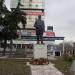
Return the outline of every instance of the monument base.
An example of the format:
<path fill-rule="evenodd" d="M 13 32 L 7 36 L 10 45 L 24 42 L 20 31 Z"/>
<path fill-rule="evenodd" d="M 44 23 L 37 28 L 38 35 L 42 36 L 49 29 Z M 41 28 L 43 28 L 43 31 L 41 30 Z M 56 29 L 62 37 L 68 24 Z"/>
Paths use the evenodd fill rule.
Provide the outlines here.
<path fill-rule="evenodd" d="M 39 44 L 35 44 L 34 47 L 34 59 L 46 58 L 47 60 L 47 45 L 43 44 L 45 45 Z"/>
<path fill-rule="evenodd" d="M 36 65 L 45 65 L 49 64 L 49 62 L 47 58 L 47 45 L 43 44 L 45 45 L 39 44 L 35 44 L 34 47 L 34 53 L 33 51 L 34 55 L 33 54 L 34 57 L 31 62 L 31 64 Z"/>

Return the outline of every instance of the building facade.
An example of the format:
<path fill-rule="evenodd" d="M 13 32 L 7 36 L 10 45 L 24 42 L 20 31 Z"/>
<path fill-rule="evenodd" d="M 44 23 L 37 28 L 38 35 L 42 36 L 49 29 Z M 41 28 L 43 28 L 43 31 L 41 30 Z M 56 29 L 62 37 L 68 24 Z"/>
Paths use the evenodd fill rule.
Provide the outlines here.
<path fill-rule="evenodd" d="M 26 28 L 34 28 L 34 23 L 37 18 L 38 14 L 39 15 L 43 16 L 41 17 L 44 18 L 44 12 L 45 4 L 45 0 L 15 0 L 11 0 L 10 8 L 13 10 L 14 9 L 17 7 L 19 1 L 20 1 L 20 3 L 24 6 L 20 6 L 20 10 L 26 13 L 27 15 L 27 23 Z M 21 27 L 21 24 L 20 25 Z"/>

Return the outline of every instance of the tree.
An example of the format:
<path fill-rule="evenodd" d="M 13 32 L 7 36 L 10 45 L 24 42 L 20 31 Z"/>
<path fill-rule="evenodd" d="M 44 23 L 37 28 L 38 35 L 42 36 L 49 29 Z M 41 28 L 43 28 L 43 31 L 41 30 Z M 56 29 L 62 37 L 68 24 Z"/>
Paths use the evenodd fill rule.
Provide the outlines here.
<path fill-rule="evenodd" d="M 4 3 L 6 1 L 4 0 L 0 0 L 0 14 L 6 14 L 4 13 L 9 12 L 7 8 Z"/>
<path fill-rule="evenodd" d="M 20 12 L 19 6 L 19 2 L 18 5 L 16 9 L 12 11 L 11 12 L 8 16 L 6 16 L 7 21 L 8 25 L 8 27 L 10 35 L 8 36 L 11 37 L 7 39 L 10 39 L 11 49 L 12 52 L 12 42 L 13 44 L 12 40 L 17 38 L 18 37 L 17 34 L 17 29 L 20 29 L 18 25 L 21 21 L 22 24 L 24 29 L 25 29 L 26 21 L 26 14 L 21 11 Z M 5 21 L 5 23 L 6 23 L 6 22 Z"/>
<path fill-rule="evenodd" d="M 0 36 L 1 34 L 0 38 L 2 41 L 4 37 L 3 36 L 3 32 L 2 31 L 4 28 L 4 21 L 6 14 L 10 13 L 9 12 L 4 3 L 4 0 L 0 0 L 0 30 L 1 28 L 0 32 Z M 4 51 L 5 49 L 5 43 L 4 45 Z M 3 42 L 6 43 L 6 40 Z"/>
<path fill-rule="evenodd" d="M 64 51 L 67 52 L 71 52 L 72 53 L 73 48 L 71 44 L 69 43 L 71 42 L 64 42 Z M 63 48 L 63 43 L 60 43 L 59 46 L 59 48 L 62 52 Z"/>
<path fill-rule="evenodd" d="M 12 41 L 10 43 L 12 48 L 12 42 L 13 44 L 12 40 L 17 38 L 18 37 L 17 33 L 17 29 L 19 29 L 21 28 L 17 25 L 21 22 L 25 30 L 26 18 L 26 14 L 19 10 L 21 9 L 19 9 L 20 3 L 18 3 L 17 8 L 16 6 L 15 10 L 9 11 L 6 13 L 5 11 L 5 17 L 4 18 L 0 18 L 2 19 L 1 24 L 3 27 L 2 32 L 1 30 L 2 38 L 4 41 L 4 48 L 3 55 L 5 55 L 5 51 L 7 43 L 7 39 L 8 40 Z M 1 1 L 4 2 L 4 0 Z M 4 10 L 6 10 L 5 8 Z M 2 11 L 2 10 L 1 9 L 1 11 Z"/>

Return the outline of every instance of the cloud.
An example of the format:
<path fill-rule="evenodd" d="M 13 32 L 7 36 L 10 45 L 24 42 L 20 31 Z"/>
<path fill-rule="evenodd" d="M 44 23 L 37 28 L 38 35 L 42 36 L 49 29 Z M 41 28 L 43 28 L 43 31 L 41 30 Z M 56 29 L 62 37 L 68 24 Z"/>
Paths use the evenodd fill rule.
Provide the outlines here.
<path fill-rule="evenodd" d="M 55 31 L 57 36 L 65 36 L 66 38 L 66 40 L 75 40 L 74 38 L 75 36 L 75 32 L 74 34 L 75 28 L 74 30 L 75 26 L 75 20 L 74 22 L 75 18 L 75 0 L 46 0 L 46 9 L 45 7 L 46 11 L 46 23 L 47 21 L 46 25 L 53 25 L 54 27 L 54 31 Z"/>

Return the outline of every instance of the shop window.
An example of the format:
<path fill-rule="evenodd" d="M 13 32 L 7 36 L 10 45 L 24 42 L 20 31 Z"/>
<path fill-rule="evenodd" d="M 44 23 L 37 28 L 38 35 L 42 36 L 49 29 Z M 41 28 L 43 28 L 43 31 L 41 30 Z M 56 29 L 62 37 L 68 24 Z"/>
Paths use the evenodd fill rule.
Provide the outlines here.
<path fill-rule="evenodd" d="M 13 45 L 16 49 L 16 44 L 14 44 Z"/>
<path fill-rule="evenodd" d="M 31 36 L 31 32 L 27 32 L 27 36 Z"/>
<path fill-rule="evenodd" d="M 30 49 L 33 49 L 33 45 L 30 45 L 26 48 Z"/>
<path fill-rule="evenodd" d="M 56 51 L 58 52 L 55 52 L 55 56 L 60 56 L 60 51 Z"/>
<path fill-rule="evenodd" d="M 22 43 L 22 47 L 24 50 L 26 45 L 24 43 L 23 45 Z"/>
<path fill-rule="evenodd" d="M 17 44 L 17 48 L 21 48 L 21 44 Z"/>

